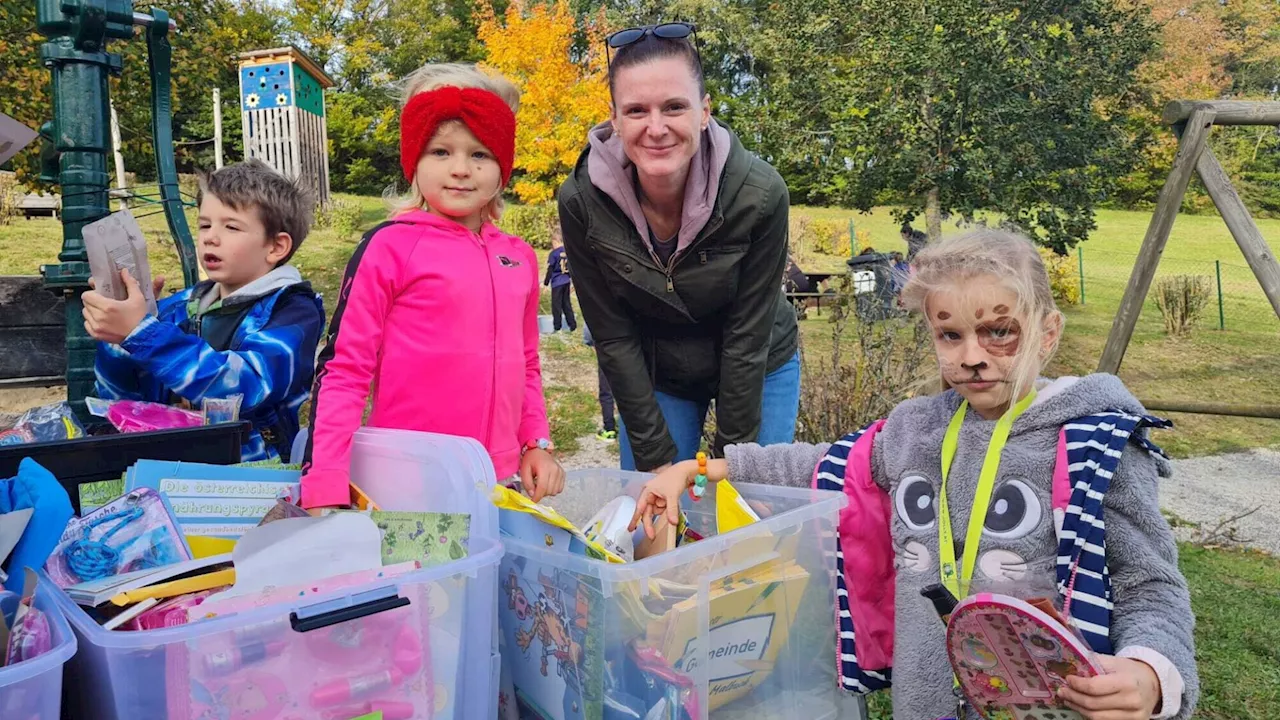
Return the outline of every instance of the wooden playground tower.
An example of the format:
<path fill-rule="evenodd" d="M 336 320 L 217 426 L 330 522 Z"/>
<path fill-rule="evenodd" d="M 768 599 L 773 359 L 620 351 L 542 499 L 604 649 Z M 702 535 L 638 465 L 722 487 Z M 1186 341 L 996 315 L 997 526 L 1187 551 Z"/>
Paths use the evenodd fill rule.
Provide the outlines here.
<path fill-rule="evenodd" d="M 1179 140 L 1179 146 L 1168 178 L 1159 195 L 1155 210 L 1098 366 L 1098 372 L 1113 373 L 1118 372 L 1193 172 L 1197 173 L 1260 284 L 1274 311 L 1280 316 L 1280 264 L 1206 141 L 1214 125 L 1280 126 L 1280 103 L 1241 101 L 1173 101 L 1163 111 L 1163 121 L 1172 127 Z M 1244 408 L 1215 403 L 1182 403 L 1153 409 L 1262 417 L 1280 417 L 1275 408 Z"/>
<path fill-rule="evenodd" d="M 318 202 L 327 204 L 330 192 L 324 90 L 334 85 L 334 81 L 305 53 L 291 46 L 243 53 L 239 56 L 240 98 L 245 156 L 261 160 L 285 176 L 299 182 L 310 190 Z"/>

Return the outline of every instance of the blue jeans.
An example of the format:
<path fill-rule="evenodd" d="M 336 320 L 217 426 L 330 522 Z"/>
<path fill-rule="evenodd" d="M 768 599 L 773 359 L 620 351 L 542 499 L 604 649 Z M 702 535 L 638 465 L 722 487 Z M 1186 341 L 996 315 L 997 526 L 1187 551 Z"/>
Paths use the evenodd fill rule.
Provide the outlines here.
<path fill-rule="evenodd" d="M 798 353 L 780 367 L 767 375 L 764 380 L 760 429 L 756 441 L 761 445 L 793 443 L 797 419 L 800 390 L 800 366 Z M 677 447 L 676 462 L 693 459 L 701 446 L 704 427 L 709 403 L 678 398 L 655 390 L 655 396 L 671 436 Z M 635 462 L 625 426 L 619 419 L 618 435 L 621 470 L 635 471 Z"/>

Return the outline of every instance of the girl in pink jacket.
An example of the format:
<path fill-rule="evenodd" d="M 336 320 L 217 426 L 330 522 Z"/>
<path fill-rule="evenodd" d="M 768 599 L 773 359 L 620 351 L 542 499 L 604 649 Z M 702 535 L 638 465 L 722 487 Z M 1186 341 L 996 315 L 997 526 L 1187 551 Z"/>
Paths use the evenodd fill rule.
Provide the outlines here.
<path fill-rule="evenodd" d="M 518 475 L 537 501 L 561 491 L 565 474 L 552 454 L 538 352 L 539 264 L 533 250 L 519 238 L 504 234 L 493 225 L 502 209 L 501 193 L 512 172 L 518 91 L 505 79 L 467 65 L 441 64 L 424 66 L 408 78 L 401 120 L 401 164 L 411 192 L 390 219 L 366 234 L 347 265 L 326 345 L 318 364 L 312 396 L 311 430 L 303 463 L 302 506 L 310 509 L 348 505 L 352 436 L 360 426 L 372 386 L 371 426 L 470 436 L 486 446 L 499 479 Z"/>

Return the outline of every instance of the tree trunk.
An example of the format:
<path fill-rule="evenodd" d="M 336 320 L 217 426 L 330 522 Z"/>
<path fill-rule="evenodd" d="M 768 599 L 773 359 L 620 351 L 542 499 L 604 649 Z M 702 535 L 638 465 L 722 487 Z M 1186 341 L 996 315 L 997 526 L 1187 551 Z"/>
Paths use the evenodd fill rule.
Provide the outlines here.
<path fill-rule="evenodd" d="M 926 197 L 925 215 L 926 219 L 928 239 L 930 243 L 936 242 L 941 238 L 942 226 L 941 211 L 939 195 L 939 190 L 937 186 L 933 186 L 928 191 Z"/>

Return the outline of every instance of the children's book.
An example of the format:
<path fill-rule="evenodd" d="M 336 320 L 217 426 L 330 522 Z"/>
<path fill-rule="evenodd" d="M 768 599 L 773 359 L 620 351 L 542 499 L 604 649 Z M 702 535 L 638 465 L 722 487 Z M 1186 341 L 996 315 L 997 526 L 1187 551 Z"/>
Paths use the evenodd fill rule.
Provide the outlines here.
<path fill-rule="evenodd" d="M 985 719 L 1051 717 L 1068 720 L 1081 717 L 1060 703 L 1056 696 L 1068 676 L 1092 677 L 1104 673 L 1093 653 L 1050 605 L 1043 609 L 1023 600 L 1000 594 L 979 593 L 960 602 L 950 616 L 947 629 L 947 646 L 949 658 L 962 690 L 970 705 Z"/>
<path fill-rule="evenodd" d="M 295 502 L 300 496 L 300 472 L 293 470 L 270 469 L 150 460 L 141 460 L 128 471 L 125 485 L 128 492 L 140 487 L 149 487 L 166 493 L 174 512 L 185 534 L 237 538 L 258 524 L 281 497 Z"/>
<path fill-rule="evenodd" d="M 232 559 L 231 554 L 226 554 L 178 563 L 85 582 L 64 589 L 69 597 L 79 605 L 90 607 L 102 605 L 118 594 L 168 581 L 208 572 L 220 566 L 229 566 Z"/>
<path fill-rule="evenodd" d="M 382 533 L 382 558 L 384 566 L 409 561 L 419 561 L 423 567 L 431 567 L 466 558 L 469 537 L 470 515 L 462 513 L 383 511 L 374 510 L 369 514 Z"/>

